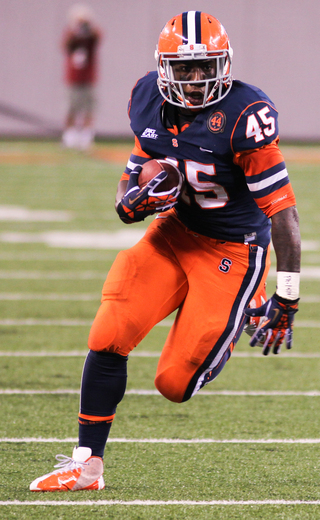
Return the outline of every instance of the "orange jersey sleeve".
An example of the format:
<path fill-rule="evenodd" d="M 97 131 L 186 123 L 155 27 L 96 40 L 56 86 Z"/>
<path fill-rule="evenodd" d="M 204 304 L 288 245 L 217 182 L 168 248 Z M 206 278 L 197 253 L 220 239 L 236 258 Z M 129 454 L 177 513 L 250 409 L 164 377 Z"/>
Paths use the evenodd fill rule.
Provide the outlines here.
<path fill-rule="evenodd" d="M 234 163 L 242 168 L 245 174 L 248 187 L 257 204 L 264 213 L 269 217 L 282 210 L 295 205 L 296 201 L 295 197 L 288 175 L 283 156 L 278 146 L 279 139 L 278 138 L 271 143 L 261 148 L 236 153 L 234 157 Z"/>

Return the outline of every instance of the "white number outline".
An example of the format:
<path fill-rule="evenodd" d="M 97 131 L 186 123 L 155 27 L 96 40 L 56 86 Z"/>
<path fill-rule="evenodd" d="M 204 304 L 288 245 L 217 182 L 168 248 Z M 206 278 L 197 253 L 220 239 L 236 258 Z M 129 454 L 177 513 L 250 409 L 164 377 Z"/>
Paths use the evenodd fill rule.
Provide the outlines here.
<path fill-rule="evenodd" d="M 188 182 L 197 193 L 193 194 L 195 202 L 203 209 L 215 209 L 224 207 L 229 200 L 229 196 L 224 187 L 210 180 L 200 181 L 199 178 L 199 173 L 203 173 L 208 176 L 216 176 L 216 169 L 214 164 L 204 164 L 189 160 L 184 161 L 185 167 L 185 174 Z M 190 195 L 186 190 L 182 190 L 181 197 L 184 202 L 189 205 L 191 204 Z M 167 157 L 167 160 L 171 162 L 178 167 L 178 161 L 172 158 Z M 214 195 L 214 197 L 209 197 L 210 193 Z"/>
<path fill-rule="evenodd" d="M 257 143 L 265 139 L 265 137 L 269 137 L 273 135 L 276 129 L 275 120 L 274 116 L 267 117 L 267 115 L 270 111 L 270 109 L 267 105 L 257 112 L 263 124 L 267 126 L 262 130 L 259 123 L 254 113 L 249 115 L 247 119 L 246 134 L 247 139 L 254 137 L 256 143 Z"/>

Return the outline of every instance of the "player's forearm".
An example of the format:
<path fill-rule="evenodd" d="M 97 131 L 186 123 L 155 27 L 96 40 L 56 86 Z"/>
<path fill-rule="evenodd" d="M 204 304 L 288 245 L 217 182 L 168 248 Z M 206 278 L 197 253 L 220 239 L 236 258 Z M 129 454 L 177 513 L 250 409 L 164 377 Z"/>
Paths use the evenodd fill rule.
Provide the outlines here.
<path fill-rule="evenodd" d="M 120 180 L 120 181 L 118 184 L 115 202 L 115 206 L 116 210 L 121 200 L 126 192 L 128 181 L 126 180 Z"/>
<path fill-rule="evenodd" d="M 299 219 L 296 207 L 290 207 L 272 216 L 272 238 L 277 260 L 277 271 L 300 272 L 301 250 L 301 240 L 299 226 Z"/>
<path fill-rule="evenodd" d="M 277 285 L 276 294 L 286 300 L 296 300 L 299 298 L 300 276 L 301 241 L 300 237 L 298 213 L 295 207 L 290 207 L 278 213 L 272 217 L 272 238 L 277 259 Z"/>

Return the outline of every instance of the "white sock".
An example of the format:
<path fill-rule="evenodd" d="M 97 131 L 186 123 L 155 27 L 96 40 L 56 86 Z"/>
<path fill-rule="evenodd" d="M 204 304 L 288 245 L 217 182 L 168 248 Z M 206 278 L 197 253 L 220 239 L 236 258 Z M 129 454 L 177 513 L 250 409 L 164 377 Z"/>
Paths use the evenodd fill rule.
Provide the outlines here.
<path fill-rule="evenodd" d="M 79 148 L 83 150 L 85 150 L 89 149 L 93 142 L 94 138 L 94 131 L 91 127 L 86 127 L 81 130 L 79 136 Z"/>
<path fill-rule="evenodd" d="M 78 144 L 78 132 L 76 128 L 74 127 L 70 127 L 65 130 L 62 135 L 62 144 L 68 148 L 76 148 Z"/>

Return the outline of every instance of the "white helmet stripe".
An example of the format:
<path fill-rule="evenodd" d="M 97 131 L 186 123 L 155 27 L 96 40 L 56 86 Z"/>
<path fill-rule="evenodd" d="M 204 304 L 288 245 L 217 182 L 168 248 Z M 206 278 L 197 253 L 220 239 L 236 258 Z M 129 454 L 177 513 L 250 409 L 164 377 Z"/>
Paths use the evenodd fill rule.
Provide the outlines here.
<path fill-rule="evenodd" d="M 196 31 L 195 16 L 196 12 L 194 11 L 189 11 L 188 13 L 187 20 L 188 40 L 188 44 L 195 44 L 196 42 Z"/>
<path fill-rule="evenodd" d="M 182 14 L 182 40 L 183 45 L 192 45 L 201 43 L 201 11 L 188 11 L 183 13 Z"/>

